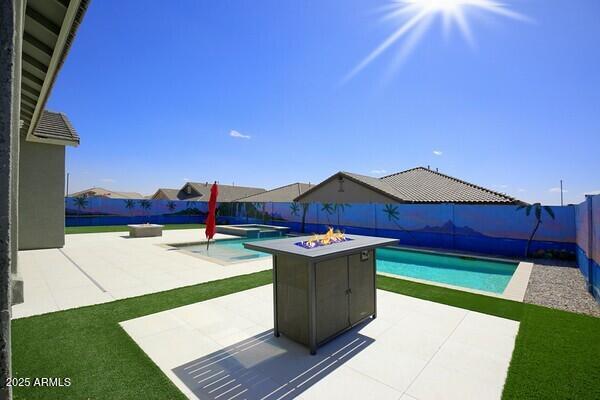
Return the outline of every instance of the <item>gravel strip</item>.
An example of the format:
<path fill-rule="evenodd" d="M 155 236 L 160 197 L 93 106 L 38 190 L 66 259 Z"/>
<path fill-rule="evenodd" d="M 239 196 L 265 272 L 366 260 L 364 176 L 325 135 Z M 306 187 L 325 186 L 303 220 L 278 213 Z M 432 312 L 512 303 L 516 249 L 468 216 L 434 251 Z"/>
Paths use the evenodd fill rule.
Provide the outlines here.
<path fill-rule="evenodd" d="M 577 313 L 581 313 L 591 315 L 596 317 L 600 317 L 600 306 L 587 290 L 585 280 L 578 268 L 562 266 L 546 265 L 534 264 L 525 296 L 524 302 L 535 304 Z"/>

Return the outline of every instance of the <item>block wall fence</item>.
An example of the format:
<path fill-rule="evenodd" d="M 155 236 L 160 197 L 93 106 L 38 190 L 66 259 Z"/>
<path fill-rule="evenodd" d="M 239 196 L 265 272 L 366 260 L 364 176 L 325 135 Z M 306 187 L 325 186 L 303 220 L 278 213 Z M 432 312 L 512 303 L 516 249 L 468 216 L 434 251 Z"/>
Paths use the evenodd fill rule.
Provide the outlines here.
<path fill-rule="evenodd" d="M 600 195 L 593 196 L 586 196 L 586 201 L 576 206 L 575 207 L 576 231 L 576 246 L 577 264 L 588 284 L 588 289 L 600 303 Z"/>
<path fill-rule="evenodd" d="M 585 202 L 574 206 L 550 206 L 551 214 L 542 207 L 539 223 L 534 210 L 528 216 L 525 209 L 506 205 L 432 204 L 363 204 L 303 203 L 288 202 L 284 203 L 250 203 L 246 202 L 218 203 L 217 224 L 243 224 L 252 223 L 271 224 L 290 227 L 293 232 L 309 234 L 322 233 L 330 226 L 348 233 L 399 238 L 401 245 L 457 250 L 500 256 L 525 257 L 529 245 L 529 256 L 538 258 L 577 259 L 577 264 L 590 284 L 590 288 L 598 297 L 600 232 L 600 196 L 588 196 Z M 91 198 L 65 198 L 66 226 L 115 225 L 146 222 L 163 224 L 202 223 L 206 220 L 207 202 L 155 200 L 143 199 L 138 200 L 91 197 Z"/>

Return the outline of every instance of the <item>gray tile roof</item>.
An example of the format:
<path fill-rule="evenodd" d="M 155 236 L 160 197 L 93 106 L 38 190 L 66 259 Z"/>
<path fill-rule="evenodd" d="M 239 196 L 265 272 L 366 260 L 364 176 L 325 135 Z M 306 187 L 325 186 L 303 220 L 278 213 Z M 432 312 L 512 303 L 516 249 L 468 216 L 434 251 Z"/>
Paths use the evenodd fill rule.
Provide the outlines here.
<path fill-rule="evenodd" d="M 517 204 L 522 202 L 512 197 L 492 190 L 422 167 L 418 167 L 379 178 L 372 177 L 348 172 L 339 172 L 311 189 L 310 191 L 317 190 L 322 185 L 340 175 L 359 183 L 390 198 L 390 200 L 402 203 L 458 203 L 493 204 Z M 300 196 L 294 200 L 302 201 Z"/>
<path fill-rule="evenodd" d="M 315 186 L 305 183 L 301 183 L 297 182 L 260 193 L 238 199 L 235 201 L 242 202 L 292 202 L 297 197 L 313 186 Z"/>
<path fill-rule="evenodd" d="M 33 133 L 34 136 L 43 139 L 50 139 L 68 145 L 79 145 L 80 139 L 77 133 L 66 116 L 66 115 L 62 113 L 52 112 L 45 110 L 42 115 L 36 128 Z"/>
<path fill-rule="evenodd" d="M 219 191 L 218 198 L 218 202 L 230 202 L 240 198 L 260 193 L 265 192 L 264 188 L 237 186 L 218 184 Z M 179 191 L 179 199 L 183 200 L 202 201 L 208 201 L 210 197 L 210 191 L 212 183 L 206 183 L 188 182 L 184 187 L 189 184 L 201 196 L 190 197 L 182 196 L 183 189 Z"/>
<path fill-rule="evenodd" d="M 405 201 L 421 203 L 438 203 L 443 202 L 466 203 L 496 203 L 513 204 L 519 202 L 514 198 L 509 196 L 429 169 L 422 167 L 418 167 L 380 178 L 381 181 L 395 188 L 399 193 L 399 197 Z"/>
<path fill-rule="evenodd" d="M 179 189 L 161 188 L 160 188 L 150 197 L 154 198 L 159 194 L 157 193 L 162 192 L 168 200 L 178 200 L 178 194 L 180 190 Z"/>

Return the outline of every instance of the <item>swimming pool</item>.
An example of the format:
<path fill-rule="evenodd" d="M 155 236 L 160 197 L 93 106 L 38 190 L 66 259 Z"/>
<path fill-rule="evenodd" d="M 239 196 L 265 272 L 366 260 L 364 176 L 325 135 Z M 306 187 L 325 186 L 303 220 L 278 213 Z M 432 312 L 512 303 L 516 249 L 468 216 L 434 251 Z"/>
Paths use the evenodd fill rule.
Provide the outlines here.
<path fill-rule="evenodd" d="M 267 237 L 263 238 L 251 238 L 229 239 L 221 239 L 210 243 L 208 250 L 207 249 L 206 243 L 196 243 L 177 245 L 173 246 L 200 256 L 207 257 L 230 263 L 245 261 L 250 261 L 261 258 L 270 257 L 270 254 L 247 249 L 243 247 L 243 243 L 265 240 L 272 240 L 272 237 Z"/>
<path fill-rule="evenodd" d="M 409 277 L 495 293 L 503 293 L 518 266 L 517 262 L 508 262 L 468 257 L 398 249 L 385 248 L 377 250 L 377 271 L 395 275 Z"/>
<path fill-rule="evenodd" d="M 518 262 L 509 262 L 455 255 L 451 255 L 395 248 L 381 248 L 376 251 L 376 263 L 377 271 L 402 277 L 406 277 L 495 293 L 503 293 L 518 266 Z M 270 254 L 244 248 L 243 243 L 274 239 L 267 237 L 263 238 L 249 238 L 221 239 L 211 243 L 207 252 L 206 243 L 177 244 L 172 246 L 202 257 L 206 257 L 225 264 L 247 261 L 251 261 L 270 257 Z"/>

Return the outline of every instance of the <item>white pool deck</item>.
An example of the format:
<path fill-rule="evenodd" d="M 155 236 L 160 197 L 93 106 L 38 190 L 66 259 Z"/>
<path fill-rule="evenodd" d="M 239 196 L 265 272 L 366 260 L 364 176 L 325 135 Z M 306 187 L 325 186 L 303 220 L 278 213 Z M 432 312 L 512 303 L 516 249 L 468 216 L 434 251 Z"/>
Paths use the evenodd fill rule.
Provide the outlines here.
<path fill-rule="evenodd" d="M 188 398 L 241 399 L 315 398 L 340 399 L 500 399 L 518 328 L 518 322 L 378 290 L 378 318 L 349 332 L 321 348 L 316 356 L 310 356 L 307 349 L 282 337 L 273 338 L 272 287 L 270 285 L 122 322 L 123 328 Z M 25 283 L 25 303 L 13 307 L 13 318 L 18 318 L 123 299 L 272 268 L 270 257 L 223 266 L 164 245 L 200 241 L 204 236 L 203 229 L 165 231 L 162 237 L 128 239 L 128 232 L 67 235 L 64 249 L 19 251 L 19 269 Z"/>
<path fill-rule="evenodd" d="M 197 242 L 204 239 L 204 229 L 165 230 L 162 237 L 129 238 L 127 232 L 120 232 L 65 235 L 66 244 L 62 249 L 20 251 L 18 255 L 18 269 L 24 281 L 25 302 L 12 307 L 13 319 L 90 305 L 172 289 L 272 268 L 271 257 L 226 266 L 222 266 L 165 246 L 164 244 Z M 215 238 L 227 238 L 232 236 L 217 234 Z"/>
<path fill-rule="evenodd" d="M 461 399 L 500 399 L 518 328 L 518 322 L 388 292 L 378 290 L 378 318 L 341 336 L 319 349 L 317 356 L 311 356 L 306 348 L 283 337 L 273 337 L 272 285 L 262 287 L 122 322 L 122 327 L 178 388 L 190 399 L 399 399 L 406 400 Z"/>

